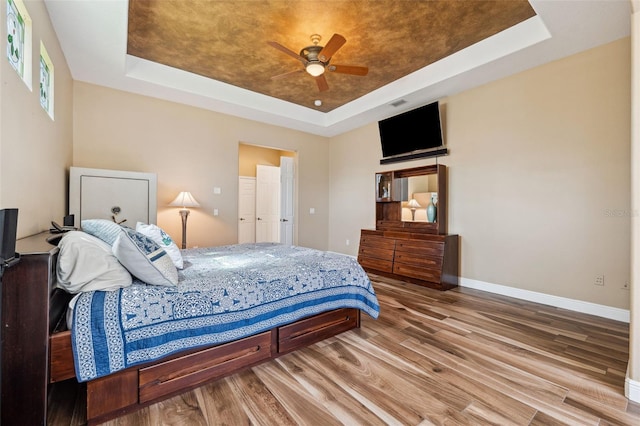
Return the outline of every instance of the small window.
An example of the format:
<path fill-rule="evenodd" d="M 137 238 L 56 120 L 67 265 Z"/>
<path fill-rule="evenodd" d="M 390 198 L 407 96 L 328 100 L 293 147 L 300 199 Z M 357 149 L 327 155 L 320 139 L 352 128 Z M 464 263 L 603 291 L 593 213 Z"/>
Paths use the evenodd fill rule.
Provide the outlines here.
<path fill-rule="evenodd" d="M 53 120 L 54 117 L 54 67 L 44 45 L 41 40 L 40 47 L 40 103 L 42 107 Z"/>
<path fill-rule="evenodd" d="M 32 23 L 25 6 L 22 0 L 7 0 L 7 57 L 12 66 L 31 91 L 32 87 L 31 78 L 32 76 L 32 50 L 31 46 L 32 34 Z"/>

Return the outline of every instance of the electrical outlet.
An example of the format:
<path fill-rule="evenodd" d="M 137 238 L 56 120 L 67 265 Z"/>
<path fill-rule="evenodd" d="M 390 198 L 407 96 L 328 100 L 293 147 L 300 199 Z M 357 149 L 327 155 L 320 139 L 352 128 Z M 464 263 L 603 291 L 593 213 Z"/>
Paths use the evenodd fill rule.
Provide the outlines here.
<path fill-rule="evenodd" d="M 349 246 L 350 244 L 350 240 L 348 239 L 346 239 L 346 245 Z"/>
<path fill-rule="evenodd" d="M 600 276 L 596 276 L 594 284 L 598 286 L 604 286 L 604 275 L 598 275 Z"/>

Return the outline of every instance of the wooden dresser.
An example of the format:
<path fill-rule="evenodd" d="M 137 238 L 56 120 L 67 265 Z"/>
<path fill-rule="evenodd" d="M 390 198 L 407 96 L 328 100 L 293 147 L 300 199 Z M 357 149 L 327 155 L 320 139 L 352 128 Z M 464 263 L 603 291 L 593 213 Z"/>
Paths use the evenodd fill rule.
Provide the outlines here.
<path fill-rule="evenodd" d="M 20 262 L 10 268 L 6 269 L 2 278 L 2 321 L 1 325 L 2 351 L 2 374 L 0 386 L 2 409 L 0 423 L 4 425 L 20 424 L 27 425 L 46 425 L 48 370 L 48 340 L 50 324 L 48 304 L 51 290 L 55 282 L 55 258 L 59 249 L 45 241 L 50 234 L 47 232 L 16 241 L 16 250 L 20 255 Z"/>
<path fill-rule="evenodd" d="M 446 166 L 435 165 L 416 168 L 390 171 L 376 174 L 376 229 L 362 229 L 361 233 L 358 260 L 366 271 L 441 290 L 447 290 L 458 286 L 459 264 L 459 236 L 446 233 L 447 221 L 447 183 Z M 413 192 L 426 191 L 438 199 L 436 218 L 431 222 L 405 219 L 402 209 L 407 209 L 407 203 Z M 416 181 L 409 182 L 410 178 Z"/>
<path fill-rule="evenodd" d="M 441 290 L 451 289 L 458 285 L 458 235 L 423 234 L 408 232 L 373 230 L 362 229 L 361 235 L 358 260 L 365 270 L 387 276 Z"/>

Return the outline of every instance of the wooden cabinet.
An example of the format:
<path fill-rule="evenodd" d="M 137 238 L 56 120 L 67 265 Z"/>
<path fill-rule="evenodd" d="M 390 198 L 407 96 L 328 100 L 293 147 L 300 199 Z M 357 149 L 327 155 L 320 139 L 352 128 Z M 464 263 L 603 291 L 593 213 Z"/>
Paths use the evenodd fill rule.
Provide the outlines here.
<path fill-rule="evenodd" d="M 359 249 L 358 260 L 365 270 L 441 290 L 447 290 L 458 285 L 459 244 L 457 235 L 447 235 L 447 168 L 443 164 L 376 173 L 376 230 L 362 230 Z M 435 222 L 403 220 L 402 207 L 412 195 L 406 188 L 408 179 L 434 179 L 429 181 L 428 192 L 434 194 L 438 201 Z"/>
<path fill-rule="evenodd" d="M 458 286 L 458 235 L 419 234 L 407 232 L 372 230 L 362 229 L 361 236 L 358 261 L 367 271 L 440 290 L 446 290 Z"/>
<path fill-rule="evenodd" d="M 21 256 L 20 262 L 6 270 L 2 278 L 2 322 L 1 326 L 2 356 L 1 396 L 2 402 L 1 424 L 46 425 L 46 416 L 48 373 L 48 331 L 50 327 L 48 303 L 55 276 L 55 259 L 58 249 L 45 241 L 47 233 L 23 239 L 17 241 L 16 250 Z"/>

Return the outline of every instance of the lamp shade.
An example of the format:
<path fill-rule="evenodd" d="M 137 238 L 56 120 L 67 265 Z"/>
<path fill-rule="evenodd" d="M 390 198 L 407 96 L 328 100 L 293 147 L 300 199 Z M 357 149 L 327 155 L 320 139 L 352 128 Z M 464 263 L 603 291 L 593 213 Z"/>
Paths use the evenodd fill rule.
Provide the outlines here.
<path fill-rule="evenodd" d="M 413 209 L 418 208 L 422 207 L 421 206 L 415 199 L 411 199 L 406 206 Z"/>
<path fill-rule="evenodd" d="M 200 207 L 200 205 L 191 194 L 190 192 L 186 191 L 184 192 L 180 192 L 176 198 L 168 206 L 184 207 L 182 208 L 193 207 Z"/>

